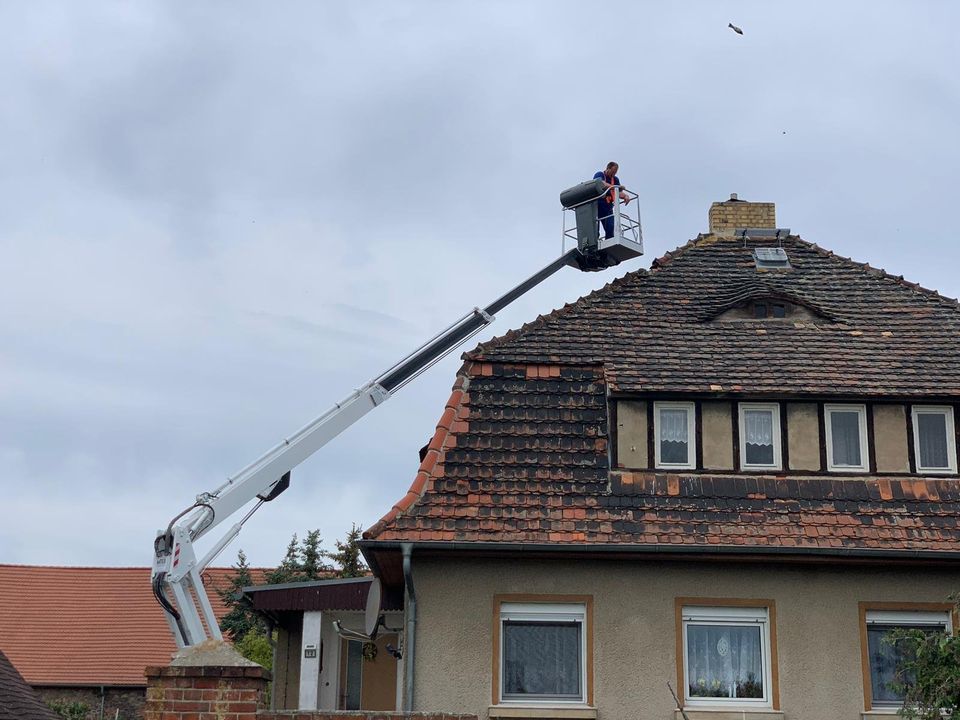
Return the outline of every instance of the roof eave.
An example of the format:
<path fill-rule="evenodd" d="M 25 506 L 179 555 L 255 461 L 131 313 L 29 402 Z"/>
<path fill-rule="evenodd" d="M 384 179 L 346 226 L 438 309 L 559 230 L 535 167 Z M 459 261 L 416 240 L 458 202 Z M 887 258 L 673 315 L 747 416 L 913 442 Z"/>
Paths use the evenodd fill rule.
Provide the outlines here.
<path fill-rule="evenodd" d="M 960 564 L 960 551 L 831 547 L 743 546 L 732 545 L 596 544 L 519 543 L 497 542 L 370 540 L 361 542 L 367 558 L 380 551 L 399 550 L 402 543 L 410 542 L 415 553 L 443 554 L 451 553 L 493 556 L 511 556 L 524 555 L 533 557 L 590 555 L 631 556 L 667 556 L 680 558 L 708 560 L 760 559 L 774 557 L 779 559 L 814 560 L 825 562 L 864 562 L 896 560 L 912 564 Z"/>

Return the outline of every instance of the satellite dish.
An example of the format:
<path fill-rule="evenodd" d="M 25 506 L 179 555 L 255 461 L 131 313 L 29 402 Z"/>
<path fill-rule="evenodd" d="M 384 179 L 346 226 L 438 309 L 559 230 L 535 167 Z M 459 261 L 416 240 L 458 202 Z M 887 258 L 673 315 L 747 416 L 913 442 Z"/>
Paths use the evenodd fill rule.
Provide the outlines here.
<path fill-rule="evenodd" d="M 365 632 L 371 639 L 375 639 L 381 620 L 380 614 L 382 593 L 380 579 L 375 577 L 371 581 L 368 593 L 365 611 Z"/>

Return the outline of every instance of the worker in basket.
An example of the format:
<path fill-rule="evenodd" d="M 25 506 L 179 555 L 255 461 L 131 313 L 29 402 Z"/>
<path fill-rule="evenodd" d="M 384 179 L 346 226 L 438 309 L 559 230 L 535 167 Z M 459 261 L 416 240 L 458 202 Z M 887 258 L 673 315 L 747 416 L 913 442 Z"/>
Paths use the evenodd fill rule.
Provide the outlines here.
<path fill-rule="evenodd" d="M 598 219 L 603 228 L 605 239 L 613 238 L 615 233 L 614 203 L 616 195 L 613 187 L 617 185 L 620 189 L 620 197 L 626 206 L 632 199 L 621 184 L 617 174 L 619 167 L 616 162 L 611 161 L 607 165 L 605 170 L 599 171 L 594 175 L 594 179 L 602 180 L 608 189 L 607 193 L 597 200 Z"/>

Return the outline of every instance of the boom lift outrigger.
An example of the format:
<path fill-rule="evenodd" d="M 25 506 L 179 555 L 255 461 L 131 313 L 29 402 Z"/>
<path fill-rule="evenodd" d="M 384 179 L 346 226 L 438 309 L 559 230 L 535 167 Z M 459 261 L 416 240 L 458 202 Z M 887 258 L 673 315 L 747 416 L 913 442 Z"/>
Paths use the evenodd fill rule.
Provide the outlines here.
<path fill-rule="evenodd" d="M 202 582 L 201 573 L 238 533 L 254 512 L 288 488 L 292 470 L 351 425 L 494 320 L 495 314 L 562 268 L 569 265 L 584 271 L 602 270 L 643 254 L 639 217 L 631 218 L 622 210 L 617 187 L 614 208 L 616 232 L 614 238 L 599 239 L 595 200 L 608 191 L 600 181 L 588 181 L 561 193 L 561 205 L 576 214 L 576 228 L 567 228 L 564 221 L 563 240 L 576 239 L 577 245 L 483 309 L 473 309 L 422 346 L 271 449 L 215 489 L 198 495 L 195 502 L 172 519 L 166 529 L 156 533 L 151 581 L 155 597 L 161 605 L 178 646 L 187 647 L 211 638 L 222 639 L 220 629 Z M 192 544 L 254 499 L 258 502 L 216 542 L 198 561 Z"/>

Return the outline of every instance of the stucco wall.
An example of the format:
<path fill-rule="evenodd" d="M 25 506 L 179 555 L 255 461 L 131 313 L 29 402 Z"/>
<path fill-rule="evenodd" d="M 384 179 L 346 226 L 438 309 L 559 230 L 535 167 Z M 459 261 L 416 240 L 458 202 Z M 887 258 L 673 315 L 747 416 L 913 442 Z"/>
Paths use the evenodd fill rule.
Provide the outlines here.
<path fill-rule="evenodd" d="M 797 470 L 820 470 L 820 441 L 818 411 L 816 403 L 787 403 L 787 418 L 789 465 L 790 469 Z"/>
<path fill-rule="evenodd" d="M 618 464 L 627 468 L 648 468 L 648 440 L 647 403 L 642 401 L 620 401 L 617 405 L 617 456 Z"/>
<path fill-rule="evenodd" d="M 877 468 L 877 472 L 909 472 L 908 437 L 906 419 L 906 408 L 902 405 L 878 405 L 873 406 L 874 443 Z"/>
<path fill-rule="evenodd" d="M 439 709 L 487 716 L 491 700 L 493 595 L 508 593 L 584 594 L 594 596 L 595 702 L 601 720 L 672 719 L 674 707 L 665 683 L 675 683 L 675 597 L 771 598 L 776 602 L 781 705 L 784 720 L 859 720 L 863 707 L 858 601 L 943 601 L 960 587 L 960 572 L 885 568 L 861 569 L 853 567 L 795 566 L 609 561 L 455 561 L 415 560 L 414 573 L 418 596 L 417 665 L 415 710 Z"/>
<path fill-rule="evenodd" d="M 704 402 L 701 407 L 702 427 L 702 441 L 703 463 L 704 468 L 729 470 L 733 469 L 733 438 L 731 412 L 731 402 Z"/>

